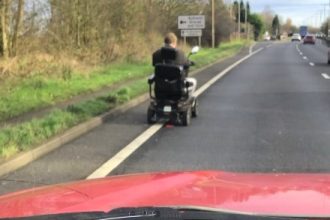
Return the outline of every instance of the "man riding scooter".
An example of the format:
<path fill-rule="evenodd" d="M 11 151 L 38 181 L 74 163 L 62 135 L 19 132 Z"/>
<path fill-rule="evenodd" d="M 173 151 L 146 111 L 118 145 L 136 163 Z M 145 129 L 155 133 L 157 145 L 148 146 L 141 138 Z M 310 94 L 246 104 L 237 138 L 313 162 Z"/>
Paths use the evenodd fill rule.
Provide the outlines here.
<path fill-rule="evenodd" d="M 162 48 L 172 48 L 176 50 L 177 54 L 175 60 L 170 60 L 171 64 L 178 65 L 182 66 L 184 69 L 188 69 L 190 65 L 191 67 L 192 62 L 188 60 L 183 51 L 179 49 L 177 49 L 177 36 L 173 33 L 167 33 L 164 39 L 164 47 L 160 48 L 160 49 L 153 53 L 152 59 L 152 63 L 154 67 L 156 64 L 163 63 L 163 58 L 161 52 Z M 192 95 L 196 89 L 197 85 L 197 81 L 196 79 L 191 77 L 187 77 L 186 73 L 185 81 L 190 83 L 191 87 L 190 85 L 188 89 L 189 96 L 193 96 Z"/>
<path fill-rule="evenodd" d="M 164 41 L 165 45 L 154 53 L 152 57 L 152 63 L 155 68 L 154 75 L 148 78 L 150 96 L 151 100 L 147 114 L 147 120 L 150 125 L 156 122 L 161 118 L 166 119 L 173 123 L 189 126 L 191 117 L 197 117 L 198 113 L 198 107 L 197 98 L 192 94 L 196 91 L 197 82 L 195 78 L 188 77 L 189 67 L 195 64 L 188 59 L 183 52 L 177 48 L 177 39 L 176 35 L 172 33 L 168 33 L 165 37 Z M 197 53 L 199 49 L 198 47 L 194 47 L 191 52 L 190 55 Z"/>

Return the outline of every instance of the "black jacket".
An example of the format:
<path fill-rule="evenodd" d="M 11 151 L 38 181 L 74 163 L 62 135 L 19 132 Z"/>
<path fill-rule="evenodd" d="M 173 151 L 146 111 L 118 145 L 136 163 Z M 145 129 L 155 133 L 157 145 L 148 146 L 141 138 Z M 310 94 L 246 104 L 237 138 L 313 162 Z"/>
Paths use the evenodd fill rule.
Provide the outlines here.
<path fill-rule="evenodd" d="M 171 64 L 180 65 L 181 65 L 187 68 L 190 64 L 190 62 L 187 58 L 183 51 L 178 49 L 172 49 L 176 50 L 176 56 L 175 60 L 172 61 Z M 152 62 L 153 66 L 160 63 L 164 63 L 164 60 L 161 53 L 162 48 L 160 48 L 160 49 L 153 53 L 152 58 Z M 169 46 L 165 46 L 165 48 L 169 48 Z"/>

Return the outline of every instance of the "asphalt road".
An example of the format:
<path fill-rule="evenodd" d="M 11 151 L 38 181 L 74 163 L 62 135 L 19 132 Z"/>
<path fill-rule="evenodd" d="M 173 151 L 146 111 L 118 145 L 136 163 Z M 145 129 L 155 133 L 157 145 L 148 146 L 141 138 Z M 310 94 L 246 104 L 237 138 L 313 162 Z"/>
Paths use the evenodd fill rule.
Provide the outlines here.
<path fill-rule="evenodd" d="M 327 47 L 318 42 L 316 46 L 293 43 L 268 43 L 257 43 L 255 49 L 264 48 L 264 50 L 243 62 L 199 97 L 201 115 L 188 127 L 164 127 L 136 151 L 109 175 L 156 171 L 189 170 L 211 169 L 242 172 L 330 172 L 330 67 L 326 63 Z M 110 119 L 103 125 L 83 136 L 65 145 L 59 149 L 21 169 L 0 178 L 0 194 L 31 187 L 84 179 L 149 127 L 146 122 L 146 110 L 148 103 L 144 103 L 139 106 L 118 117 Z M 247 49 L 237 56 L 206 69 L 196 76 L 200 86 L 224 69 L 247 54 Z"/>
<path fill-rule="evenodd" d="M 6 193 L 28 188 L 71 181 L 84 179 L 92 173 L 106 161 L 113 156 L 136 137 L 149 127 L 146 123 L 146 110 L 149 103 L 146 102 L 115 118 L 110 118 L 107 122 L 88 133 L 65 145 L 53 152 L 37 160 L 25 167 L 7 175 L 0 177 L 0 195 Z M 233 63 L 245 56 L 249 53 L 249 49 L 244 49 L 241 53 L 234 57 L 223 61 L 215 65 L 208 67 L 196 76 L 200 86 L 206 82 L 216 74 L 226 68 Z M 256 49 L 267 45 L 270 43 L 262 43 L 255 46 Z"/>
<path fill-rule="evenodd" d="M 293 43 L 283 43 L 281 44 L 274 44 L 237 67 L 228 75 L 213 86 L 204 94 L 200 98 L 201 115 L 187 128 L 181 127 L 165 128 L 160 131 L 111 174 L 120 174 L 155 171 L 213 169 L 240 172 L 330 172 L 330 80 L 325 78 L 321 74 L 330 74 L 330 68 L 326 63 L 326 48 L 318 43 L 316 46 Z"/>

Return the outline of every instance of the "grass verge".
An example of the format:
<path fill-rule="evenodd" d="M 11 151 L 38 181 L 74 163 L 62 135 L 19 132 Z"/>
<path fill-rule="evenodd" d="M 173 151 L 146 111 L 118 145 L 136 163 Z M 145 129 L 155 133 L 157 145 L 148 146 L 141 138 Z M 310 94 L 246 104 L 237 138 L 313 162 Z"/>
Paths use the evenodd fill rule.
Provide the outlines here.
<path fill-rule="evenodd" d="M 74 126 L 91 118 L 101 114 L 142 94 L 147 90 L 147 84 L 145 79 L 138 81 L 131 85 L 117 90 L 106 96 L 100 97 L 93 100 L 83 102 L 75 105 L 71 105 L 63 110 L 55 110 L 45 117 L 40 119 L 36 119 L 14 126 L 13 126 L 0 130 L 0 158 L 3 159 L 9 158 L 19 152 L 27 150 L 34 146 L 43 142 L 54 136 L 59 134 Z"/>
<path fill-rule="evenodd" d="M 37 73 L 35 75 L 18 82 L 9 81 L 2 84 L 0 88 L 0 122 L 33 110 L 52 105 L 57 102 L 66 100 L 74 96 L 85 93 L 98 90 L 103 87 L 108 86 L 134 78 L 142 77 L 146 76 L 152 72 L 152 68 L 148 62 L 134 64 L 128 63 L 119 63 L 109 66 L 100 68 L 87 75 L 75 73 L 68 67 L 62 67 L 62 76 L 47 76 Z M 198 54 L 194 55 L 192 59 L 197 63 L 195 69 L 211 63 L 223 57 L 227 57 L 238 52 L 242 46 L 247 43 L 240 40 L 228 43 L 223 43 L 218 49 L 202 49 Z"/>
<path fill-rule="evenodd" d="M 69 129 L 78 124 L 112 109 L 148 91 L 148 86 L 145 79 L 141 79 L 129 85 L 115 91 L 106 96 L 100 97 L 93 100 L 87 101 L 74 105 L 69 106 L 63 110 L 55 110 L 48 115 L 40 119 L 36 119 L 17 125 L 4 128 L 0 130 L 0 159 L 6 159 L 20 152 L 28 150 L 45 141 Z M 197 69 L 208 64 L 212 63 L 221 58 L 225 58 L 236 54 L 247 42 L 236 41 L 238 42 L 235 42 L 223 44 L 217 49 L 202 49 L 198 54 L 191 58 L 196 62 Z M 139 73 L 142 77 L 151 68 L 147 65 L 138 70 L 145 71 L 143 74 Z M 125 74 L 127 70 L 132 70 L 133 66 L 125 67 L 121 67 L 122 70 L 126 69 Z M 117 81 L 113 79 L 113 82 Z M 99 83 L 94 83 L 95 85 Z"/>
<path fill-rule="evenodd" d="M 16 82 L 7 82 L 0 86 L 0 122 L 32 110 L 37 109 L 55 104 L 57 102 L 67 100 L 74 96 L 85 93 L 98 90 L 103 87 L 108 86 L 134 78 L 146 76 L 152 72 L 152 68 L 146 61 L 145 63 L 133 64 L 126 63 L 116 64 L 96 70 L 88 75 L 84 75 L 77 73 L 73 73 L 71 69 L 64 68 L 61 77 L 55 76 L 45 76 L 40 74 L 24 79 L 24 81 Z"/>
<path fill-rule="evenodd" d="M 220 59 L 229 57 L 239 52 L 244 45 L 247 45 L 251 42 L 243 41 L 233 41 L 229 43 L 222 43 L 219 47 L 214 49 L 210 48 L 200 50 L 196 55 L 193 55 L 191 59 L 195 61 L 196 65 L 194 68 L 197 69 L 212 63 Z"/>

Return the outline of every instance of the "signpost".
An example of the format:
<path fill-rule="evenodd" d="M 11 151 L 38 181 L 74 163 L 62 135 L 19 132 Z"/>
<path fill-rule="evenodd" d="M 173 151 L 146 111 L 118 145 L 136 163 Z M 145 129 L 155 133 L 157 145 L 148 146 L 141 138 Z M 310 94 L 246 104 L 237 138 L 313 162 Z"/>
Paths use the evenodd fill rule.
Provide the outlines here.
<path fill-rule="evenodd" d="M 181 30 L 181 36 L 184 37 L 201 37 L 202 35 L 202 30 Z"/>
<path fill-rule="evenodd" d="M 181 29 L 181 35 L 184 39 L 184 44 L 186 44 L 186 38 L 189 37 L 198 37 L 199 39 L 199 45 L 200 47 L 201 43 L 202 30 L 200 30 L 205 28 L 205 16 L 203 15 L 191 15 L 189 16 L 179 16 L 178 19 L 178 29 Z"/>
<path fill-rule="evenodd" d="M 204 29 L 205 27 L 205 16 L 201 15 L 192 15 L 190 16 L 179 16 L 178 19 L 178 28 L 181 29 Z"/>

